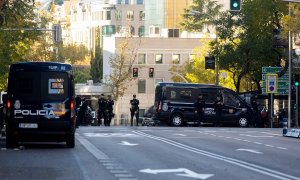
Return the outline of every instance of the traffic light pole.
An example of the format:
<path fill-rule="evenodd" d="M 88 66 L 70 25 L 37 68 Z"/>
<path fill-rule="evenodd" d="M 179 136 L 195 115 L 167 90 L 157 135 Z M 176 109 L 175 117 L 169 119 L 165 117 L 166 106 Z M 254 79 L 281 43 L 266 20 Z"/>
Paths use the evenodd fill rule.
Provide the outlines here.
<path fill-rule="evenodd" d="M 298 105 L 299 101 L 299 86 L 296 86 L 296 101 L 295 116 L 295 127 L 298 128 L 298 118 L 299 104 Z"/>

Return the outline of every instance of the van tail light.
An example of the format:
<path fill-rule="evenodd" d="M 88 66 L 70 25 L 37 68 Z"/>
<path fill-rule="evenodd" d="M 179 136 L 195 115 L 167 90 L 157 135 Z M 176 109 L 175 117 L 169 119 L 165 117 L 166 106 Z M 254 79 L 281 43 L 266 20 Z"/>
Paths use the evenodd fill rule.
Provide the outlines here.
<path fill-rule="evenodd" d="M 76 109 L 75 108 L 74 100 L 71 100 L 70 105 L 70 109 L 72 110 Z"/>
<path fill-rule="evenodd" d="M 10 109 L 11 107 L 11 103 L 9 99 L 7 101 L 7 109 Z"/>

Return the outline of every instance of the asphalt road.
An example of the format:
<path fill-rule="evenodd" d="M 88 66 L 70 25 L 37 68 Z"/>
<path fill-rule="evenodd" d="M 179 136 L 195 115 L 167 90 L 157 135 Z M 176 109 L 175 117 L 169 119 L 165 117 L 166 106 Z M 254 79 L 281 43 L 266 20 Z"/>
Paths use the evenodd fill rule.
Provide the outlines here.
<path fill-rule="evenodd" d="M 300 180 L 300 153 L 299 138 L 281 137 L 282 129 L 250 128 L 223 128 L 201 127 L 133 127 L 117 126 L 101 127 L 79 127 L 76 134 L 76 146 L 73 150 L 66 148 L 64 143 L 21 143 L 20 148 L 14 149 L 5 149 L 5 138 L 0 138 L 0 179 L 81 179 L 86 180 L 141 179 L 154 180 L 160 179 L 167 180 L 191 179 L 228 180 L 239 179 L 248 180 L 266 180 L 283 179 Z"/>

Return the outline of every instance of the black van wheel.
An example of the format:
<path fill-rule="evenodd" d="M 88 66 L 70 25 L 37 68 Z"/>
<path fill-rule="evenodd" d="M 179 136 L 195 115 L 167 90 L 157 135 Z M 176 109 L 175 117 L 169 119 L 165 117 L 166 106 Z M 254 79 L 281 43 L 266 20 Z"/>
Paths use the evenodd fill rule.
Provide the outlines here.
<path fill-rule="evenodd" d="M 174 126 L 182 126 L 184 121 L 183 116 L 179 114 L 174 114 L 171 119 L 171 124 Z"/>
<path fill-rule="evenodd" d="M 242 116 L 238 118 L 238 123 L 239 127 L 247 127 L 249 125 L 249 121 L 247 117 L 243 116 Z"/>
<path fill-rule="evenodd" d="M 70 148 L 74 148 L 75 146 L 75 134 L 71 134 L 68 138 L 66 142 L 67 147 Z"/>
<path fill-rule="evenodd" d="M 16 148 L 18 145 L 18 143 L 15 137 L 9 132 L 7 132 L 6 135 L 6 147 L 9 148 Z"/>

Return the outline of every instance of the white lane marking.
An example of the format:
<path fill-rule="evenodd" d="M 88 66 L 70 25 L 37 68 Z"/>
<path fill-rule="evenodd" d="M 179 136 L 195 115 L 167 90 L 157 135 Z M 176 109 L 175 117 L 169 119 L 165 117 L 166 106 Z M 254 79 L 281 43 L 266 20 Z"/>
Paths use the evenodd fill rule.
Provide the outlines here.
<path fill-rule="evenodd" d="M 185 134 L 181 134 L 177 133 L 178 134 L 174 134 L 172 135 L 179 136 L 187 136 Z"/>
<path fill-rule="evenodd" d="M 83 133 L 85 136 L 90 137 L 137 137 L 139 136 L 135 134 L 125 133 Z"/>
<path fill-rule="evenodd" d="M 265 144 L 265 146 L 270 147 L 275 147 L 273 145 Z"/>
<path fill-rule="evenodd" d="M 82 172 L 84 180 L 91 180 L 91 177 L 90 177 L 88 172 L 86 168 L 85 167 L 84 163 L 82 163 L 82 162 L 78 156 L 75 152 L 76 151 L 72 151 L 73 156 L 74 156 L 77 163 L 79 167 L 81 172 Z"/>
<path fill-rule="evenodd" d="M 236 149 L 236 151 L 243 151 L 252 153 L 257 154 L 264 154 L 261 152 L 253 149 L 249 149 L 239 148 L 240 149 Z"/>
<path fill-rule="evenodd" d="M 252 142 L 255 144 L 261 145 L 263 143 L 257 142 Z"/>
<path fill-rule="evenodd" d="M 126 141 L 122 141 L 122 142 L 118 144 L 128 146 L 135 146 L 139 144 L 130 143 Z"/>
<path fill-rule="evenodd" d="M 165 173 L 178 173 L 175 175 L 181 176 L 193 178 L 200 179 L 204 180 L 213 176 L 215 175 L 211 174 L 201 174 L 197 173 L 185 168 L 180 168 L 176 169 L 144 169 L 140 170 L 140 172 L 152 174 Z"/>
<path fill-rule="evenodd" d="M 287 150 L 287 148 L 281 147 L 277 147 L 278 149 Z"/>
<path fill-rule="evenodd" d="M 263 137 L 274 137 L 272 136 L 260 136 L 254 135 L 244 134 L 240 134 L 241 136 L 245 136 L 258 138 Z"/>
<path fill-rule="evenodd" d="M 101 151 L 95 146 L 87 140 L 83 138 L 78 134 L 76 134 L 76 138 L 90 153 L 98 160 L 105 159 L 109 159 L 109 158 L 106 154 Z"/>
<path fill-rule="evenodd" d="M 270 169 L 262 166 L 251 163 L 244 161 L 228 157 L 213 153 L 203 150 L 192 147 L 172 140 L 156 136 L 150 135 L 140 131 L 133 131 L 133 132 L 142 136 L 157 140 L 185 150 L 199 154 L 222 161 L 230 163 L 238 166 L 247 169 L 272 177 L 283 180 L 291 179 L 292 180 L 300 180 L 300 178 L 295 176 L 284 173 L 277 170 Z"/>

